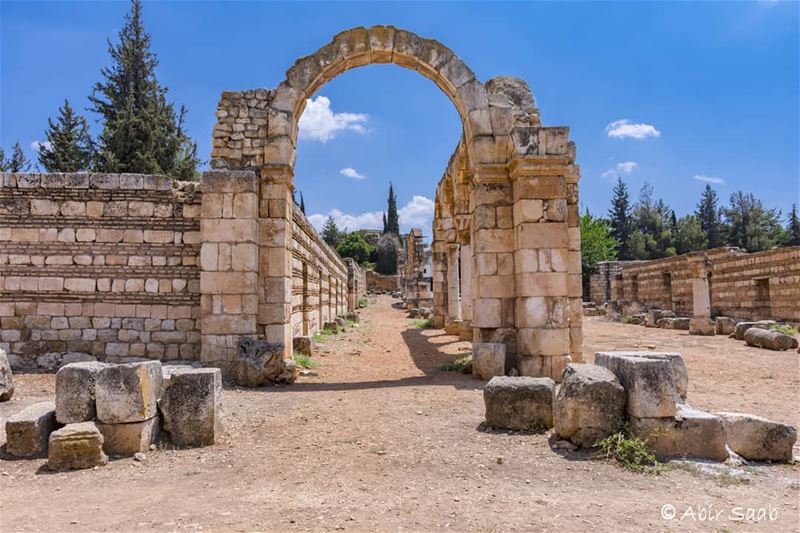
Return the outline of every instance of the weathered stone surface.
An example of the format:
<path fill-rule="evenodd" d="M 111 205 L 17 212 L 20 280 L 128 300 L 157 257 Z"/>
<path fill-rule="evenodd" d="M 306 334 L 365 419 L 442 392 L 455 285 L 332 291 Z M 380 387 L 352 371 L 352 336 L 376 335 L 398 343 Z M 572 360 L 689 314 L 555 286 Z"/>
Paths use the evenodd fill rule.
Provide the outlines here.
<path fill-rule="evenodd" d="M 664 317 L 659 319 L 658 319 L 656 324 L 658 328 L 665 329 L 674 329 L 673 325 L 676 318 L 668 317 Z"/>
<path fill-rule="evenodd" d="M 162 365 L 162 388 L 159 394 L 159 399 L 163 392 L 170 384 L 171 376 L 176 372 L 188 368 L 202 368 L 202 365 L 198 362 L 180 362 L 172 361 Z"/>
<path fill-rule="evenodd" d="M 632 417 L 649 418 L 670 417 L 675 414 L 678 395 L 675 384 L 675 379 L 670 360 L 666 358 L 652 358 L 643 356 L 636 352 L 598 352 L 595 356 L 595 363 L 612 371 L 625 389 L 627 396 L 626 412 Z"/>
<path fill-rule="evenodd" d="M 178 369 L 172 375 L 169 386 L 165 389 L 160 404 L 160 408 L 164 430 L 170 433 L 171 441 L 178 446 L 201 446 L 214 444 L 221 435 L 222 427 L 222 381 L 221 372 L 218 368 Z"/>
<path fill-rule="evenodd" d="M 789 425 L 771 421 L 759 416 L 741 413 L 729 412 L 714 413 L 722 419 L 727 443 L 733 452 L 748 460 L 761 461 L 791 462 L 793 458 L 793 447 L 797 439 L 797 429 Z"/>
<path fill-rule="evenodd" d="M 478 376 L 483 380 L 489 380 L 496 376 L 504 376 L 506 373 L 506 345 L 502 343 L 473 343 L 473 361 L 472 366 L 474 375 Z"/>
<path fill-rule="evenodd" d="M 688 370 L 681 354 L 676 352 L 666 352 L 643 351 L 639 352 L 611 352 L 630 357 L 646 358 L 653 359 L 665 359 L 669 361 L 672 367 L 675 388 L 681 399 L 686 399 L 688 392 Z"/>
<path fill-rule="evenodd" d="M 93 420 L 96 416 L 95 399 L 95 386 L 98 373 L 109 365 L 97 362 L 79 362 L 69 364 L 60 368 L 56 374 L 56 418 L 59 423 L 66 424 Z"/>
<path fill-rule="evenodd" d="M 495 428 L 535 431 L 553 427 L 553 395 L 555 384 L 553 380 L 548 378 L 514 377 L 498 376 L 492 378 L 484 389 L 485 413 L 486 425 Z"/>
<path fill-rule="evenodd" d="M 633 433 L 644 439 L 659 459 L 674 457 L 687 457 L 704 458 L 723 461 L 728 457 L 722 419 L 714 415 L 693 409 L 685 405 L 679 405 L 674 418 L 645 418 L 631 417 L 631 429 Z"/>
<path fill-rule="evenodd" d="M 131 456 L 138 452 L 144 452 L 148 450 L 150 445 L 157 439 L 159 431 L 159 417 L 156 416 L 145 421 L 119 424 L 111 424 L 95 423 L 103 436 L 103 449 L 105 453 L 112 455 Z"/>
<path fill-rule="evenodd" d="M 684 317 L 674 318 L 672 324 L 672 329 L 681 330 L 689 330 L 690 328 L 691 319 Z"/>
<path fill-rule="evenodd" d="M 690 320 L 689 331 L 691 335 L 712 336 L 716 334 L 716 324 L 707 317 L 697 317 Z"/>
<path fill-rule="evenodd" d="M 653 328 L 657 327 L 657 321 L 663 317 L 661 310 L 655 309 L 647 312 L 645 316 L 645 324 L 644 322 L 645 327 Z"/>
<path fill-rule="evenodd" d="M 293 350 L 298 353 L 308 356 L 314 356 L 314 343 L 312 337 L 308 336 L 300 336 L 298 337 L 294 337 L 293 342 Z"/>
<path fill-rule="evenodd" d="M 737 323 L 734 330 L 733 335 L 736 340 L 744 340 L 746 331 L 752 328 L 756 328 L 765 330 L 769 330 L 770 326 L 765 322 L 748 322 L 746 321 Z"/>
<path fill-rule="evenodd" d="M 6 401 L 12 398 L 14 392 L 13 377 L 6 351 L 0 348 L 0 401 Z"/>
<path fill-rule="evenodd" d="M 798 342 L 796 338 L 777 331 L 766 330 L 755 327 L 745 330 L 744 339 L 747 345 L 779 351 L 798 348 Z"/>
<path fill-rule="evenodd" d="M 109 460 L 103 450 L 104 437 L 93 422 L 83 422 L 81 423 L 69 424 L 50 434 L 48 454 L 48 468 L 53 471 L 64 471 L 72 469 L 83 469 L 106 464 Z"/>
<path fill-rule="evenodd" d="M 34 404 L 9 417 L 6 422 L 6 437 L 7 441 L 6 450 L 9 454 L 20 457 L 29 457 L 46 453 L 50 433 L 56 428 L 55 407 L 53 402 L 47 401 Z"/>
<path fill-rule="evenodd" d="M 284 346 L 279 343 L 272 343 L 247 337 L 242 337 L 239 342 L 237 354 L 229 369 L 231 379 L 238 385 L 248 387 L 259 387 L 268 382 L 281 383 L 293 383 L 297 376 L 297 370 L 294 361 L 283 359 Z"/>
<path fill-rule="evenodd" d="M 727 317 L 717 317 L 715 320 L 715 331 L 717 335 L 729 335 L 735 331 L 736 322 L 733 318 Z"/>
<path fill-rule="evenodd" d="M 573 363 L 567 365 L 562 375 L 561 382 L 556 394 L 553 413 L 555 434 L 581 447 L 591 447 L 604 438 L 618 431 L 623 426 L 626 398 L 625 390 L 611 371 L 603 367 L 595 365 Z"/>
<path fill-rule="evenodd" d="M 112 424 L 144 421 L 151 418 L 157 414 L 157 407 L 156 402 L 162 388 L 162 369 L 160 361 L 150 361 L 137 363 L 114 365 L 103 368 L 97 375 L 95 389 L 97 417 L 101 423 Z"/>

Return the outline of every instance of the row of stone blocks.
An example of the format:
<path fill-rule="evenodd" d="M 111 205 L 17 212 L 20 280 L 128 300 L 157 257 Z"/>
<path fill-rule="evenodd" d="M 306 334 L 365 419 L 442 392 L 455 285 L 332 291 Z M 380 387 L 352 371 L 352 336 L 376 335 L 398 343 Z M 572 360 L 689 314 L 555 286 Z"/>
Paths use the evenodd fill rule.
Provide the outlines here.
<path fill-rule="evenodd" d="M 643 439 L 660 460 L 675 457 L 691 457 L 725 461 L 732 452 L 747 460 L 788 462 L 792 460 L 792 449 L 797 437 L 796 428 L 749 414 L 722 412 L 711 414 L 694 409 L 685 403 L 688 386 L 688 374 L 682 356 L 676 353 L 634 352 L 600 352 L 595 355 L 595 364 L 568 364 L 558 386 L 549 378 L 495 376 L 484 388 L 486 426 L 498 428 L 533 431 L 553 428 L 557 437 L 568 440 L 578 447 L 590 448 L 596 446 L 600 440 L 621 430 L 629 423 L 631 432 Z"/>
<path fill-rule="evenodd" d="M 39 402 L 8 418 L 6 423 L 7 453 L 20 457 L 32 457 L 47 453 L 49 469 L 57 471 L 95 466 L 107 463 L 107 455 L 130 456 L 147 450 L 157 441 L 161 428 L 167 433 L 173 445 L 184 447 L 211 445 L 220 437 L 222 412 L 221 405 L 222 379 L 220 369 L 172 365 L 163 366 L 157 361 L 114 365 L 97 362 L 72 363 L 60 368 L 56 375 L 56 402 Z"/>

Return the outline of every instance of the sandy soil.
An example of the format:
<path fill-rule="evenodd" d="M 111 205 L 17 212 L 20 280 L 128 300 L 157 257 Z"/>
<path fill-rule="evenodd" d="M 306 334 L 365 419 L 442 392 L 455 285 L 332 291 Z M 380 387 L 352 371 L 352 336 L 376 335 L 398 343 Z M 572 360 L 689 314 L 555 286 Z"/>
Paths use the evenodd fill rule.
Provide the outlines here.
<path fill-rule="evenodd" d="M 585 454 L 552 450 L 545 435 L 482 431 L 482 381 L 438 369 L 470 346 L 437 330 L 414 330 L 404 312 L 392 308 L 390 298 L 372 296 L 359 326 L 330 340 L 320 349 L 318 376 L 303 378 L 296 385 L 249 390 L 226 387 L 224 399 L 228 430 L 221 444 L 201 449 L 156 449 L 144 463 L 119 458 L 103 468 L 50 475 L 43 459 L 12 460 L 4 454 L 0 460 L 0 531 L 291 531 L 300 530 L 525 531 L 800 531 L 800 467 L 796 465 L 755 465 L 738 471 L 696 463 L 673 463 L 659 475 L 629 473 L 610 461 L 589 459 Z M 701 409 L 744 410 L 795 424 L 800 423 L 800 361 L 798 354 L 762 351 L 723 337 L 697 338 L 678 331 L 648 329 L 588 318 L 584 327 L 585 352 L 650 346 L 684 353 L 690 373 L 689 403 Z M 29 403 L 53 397 L 52 375 L 18 374 L 15 398 L 0 405 L 0 422 Z M 771 510 L 773 519 L 734 521 L 737 508 Z M 663 505 L 674 505 L 676 515 L 671 521 L 661 518 Z"/>

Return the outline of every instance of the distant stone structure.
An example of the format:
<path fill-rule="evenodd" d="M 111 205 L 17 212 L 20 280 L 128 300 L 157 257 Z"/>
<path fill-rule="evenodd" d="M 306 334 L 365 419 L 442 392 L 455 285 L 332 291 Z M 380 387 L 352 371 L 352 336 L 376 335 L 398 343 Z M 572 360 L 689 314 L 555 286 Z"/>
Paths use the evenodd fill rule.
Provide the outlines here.
<path fill-rule="evenodd" d="M 616 262 L 600 263 L 598 273 L 592 275 L 590 283 L 590 299 L 597 304 L 624 301 L 645 310 L 654 308 L 672 311 L 676 314 L 695 317 L 689 331 L 699 332 L 702 327 L 707 335 L 712 333 L 709 327 L 711 317 L 725 316 L 737 319 L 756 320 L 770 319 L 800 323 L 800 247 L 794 246 L 749 254 L 737 248 L 726 247 L 650 261 Z"/>
<path fill-rule="evenodd" d="M 426 249 L 424 243 L 422 230 L 414 227 L 405 237 L 403 243 L 404 258 L 400 270 L 401 283 L 404 292 L 406 308 L 410 310 L 417 308 L 433 308 L 432 278 L 425 276 Z"/>

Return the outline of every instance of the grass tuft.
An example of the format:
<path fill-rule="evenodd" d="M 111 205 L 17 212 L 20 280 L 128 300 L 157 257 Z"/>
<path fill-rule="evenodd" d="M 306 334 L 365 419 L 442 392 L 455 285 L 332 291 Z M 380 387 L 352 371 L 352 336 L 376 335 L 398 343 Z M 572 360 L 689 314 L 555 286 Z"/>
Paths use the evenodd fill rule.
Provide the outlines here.
<path fill-rule="evenodd" d="M 430 329 L 434 327 L 433 318 L 426 319 L 413 319 L 411 322 L 413 327 L 420 329 Z"/>
<path fill-rule="evenodd" d="M 614 459 L 618 462 L 625 468 L 634 472 L 647 473 L 658 473 L 658 462 L 655 456 L 649 448 L 646 442 L 637 436 L 632 435 L 629 428 L 627 427 L 621 431 L 609 436 L 597 443 L 602 453 L 609 459 Z"/>
<path fill-rule="evenodd" d="M 447 371 L 458 372 L 462 373 L 467 374 L 472 372 L 472 355 L 467 355 L 453 361 L 445 363 L 441 367 L 442 370 Z"/>
<path fill-rule="evenodd" d="M 305 369 L 309 369 L 317 367 L 318 363 L 311 358 L 298 352 L 294 352 L 293 358 L 298 367 Z"/>
<path fill-rule="evenodd" d="M 367 307 L 368 303 L 366 298 L 364 297 L 363 297 L 359 299 L 357 303 L 358 308 L 363 308 Z"/>
<path fill-rule="evenodd" d="M 798 336 L 798 330 L 792 326 L 786 325 L 774 325 L 771 329 L 778 332 L 788 335 L 793 336 Z"/>

